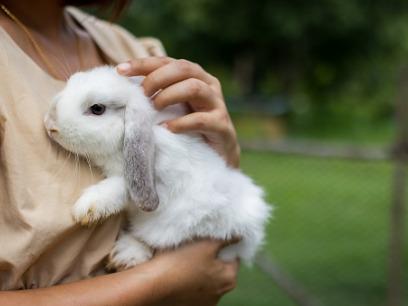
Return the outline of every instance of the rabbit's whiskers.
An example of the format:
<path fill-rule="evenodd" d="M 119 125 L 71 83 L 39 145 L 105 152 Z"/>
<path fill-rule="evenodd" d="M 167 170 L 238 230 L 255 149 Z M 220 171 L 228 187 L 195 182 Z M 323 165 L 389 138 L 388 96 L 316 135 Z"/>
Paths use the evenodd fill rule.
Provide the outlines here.
<path fill-rule="evenodd" d="M 80 174 L 80 170 L 79 155 L 76 153 L 74 153 L 75 161 L 75 170 L 74 174 L 75 174 L 76 187 L 78 187 L 79 182 L 80 183 L 79 179 Z"/>
<path fill-rule="evenodd" d="M 58 165 L 52 172 L 52 176 L 57 177 L 65 170 L 67 164 L 71 158 L 72 152 L 64 149 L 60 146 L 56 147 L 56 144 L 50 141 L 47 146 L 47 151 L 46 158 L 43 160 L 53 160 L 57 161 Z M 62 159 L 61 161 L 59 160 Z"/>
<path fill-rule="evenodd" d="M 86 153 L 84 153 L 85 159 L 89 167 L 89 169 L 91 173 L 92 179 L 94 179 L 94 175 L 93 173 L 92 166 L 91 164 L 89 155 Z"/>
<path fill-rule="evenodd" d="M 72 152 L 59 149 L 58 153 L 57 153 L 58 155 L 63 154 L 64 154 L 64 157 L 61 163 L 58 164 L 58 167 L 55 172 L 54 175 L 57 177 L 61 175 L 61 173 L 64 173 L 64 171 L 71 158 Z M 69 154 L 66 154 L 67 153 Z"/>

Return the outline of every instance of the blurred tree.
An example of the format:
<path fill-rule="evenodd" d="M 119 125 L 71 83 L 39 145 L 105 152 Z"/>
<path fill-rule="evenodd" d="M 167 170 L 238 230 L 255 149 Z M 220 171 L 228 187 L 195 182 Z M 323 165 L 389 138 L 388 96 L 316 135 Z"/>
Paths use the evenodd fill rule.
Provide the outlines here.
<path fill-rule="evenodd" d="M 291 98 L 292 103 L 297 103 L 296 109 L 305 110 L 318 116 L 328 112 L 339 103 L 363 103 L 361 97 L 370 102 L 374 117 L 390 115 L 390 97 L 394 71 L 400 58 L 406 54 L 408 26 L 408 1 L 402 0 L 236 0 L 135 0 L 123 24 L 139 36 L 151 35 L 160 38 L 171 56 L 191 59 L 205 66 L 218 66 L 231 70 L 233 79 L 237 82 L 240 95 L 255 94 L 283 94 Z"/>

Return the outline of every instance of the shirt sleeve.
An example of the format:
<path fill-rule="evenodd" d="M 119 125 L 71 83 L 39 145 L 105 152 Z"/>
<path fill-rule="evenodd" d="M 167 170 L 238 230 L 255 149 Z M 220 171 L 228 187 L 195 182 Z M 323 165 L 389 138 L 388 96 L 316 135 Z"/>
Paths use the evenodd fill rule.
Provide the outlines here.
<path fill-rule="evenodd" d="M 161 41 L 155 38 L 151 37 L 143 37 L 139 38 L 140 43 L 144 46 L 146 50 L 149 54 L 151 56 L 166 56 L 166 52 Z"/>

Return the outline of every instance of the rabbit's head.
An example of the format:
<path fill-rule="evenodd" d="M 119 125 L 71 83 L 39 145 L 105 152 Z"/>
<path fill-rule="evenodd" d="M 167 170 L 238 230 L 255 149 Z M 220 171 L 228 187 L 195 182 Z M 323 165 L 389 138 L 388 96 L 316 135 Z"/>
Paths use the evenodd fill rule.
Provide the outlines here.
<path fill-rule="evenodd" d="M 45 120 L 45 126 L 50 137 L 68 150 L 83 155 L 93 156 L 114 154 L 122 148 L 124 129 L 124 112 L 130 96 L 138 95 L 138 88 L 127 79 L 118 75 L 112 68 L 102 67 L 86 72 L 80 72 L 73 75 L 68 81 L 65 87 L 54 99 Z"/>
<path fill-rule="evenodd" d="M 63 147 L 68 150 L 94 160 L 109 159 L 114 159 L 123 154 L 125 177 L 130 196 L 144 210 L 154 210 L 158 204 L 158 198 L 154 184 L 153 165 L 154 149 L 152 137 L 153 108 L 140 87 L 127 77 L 121 76 L 111 67 L 101 67 L 84 72 L 79 72 L 71 76 L 65 87 L 55 98 L 45 118 L 45 125 L 48 135 Z"/>

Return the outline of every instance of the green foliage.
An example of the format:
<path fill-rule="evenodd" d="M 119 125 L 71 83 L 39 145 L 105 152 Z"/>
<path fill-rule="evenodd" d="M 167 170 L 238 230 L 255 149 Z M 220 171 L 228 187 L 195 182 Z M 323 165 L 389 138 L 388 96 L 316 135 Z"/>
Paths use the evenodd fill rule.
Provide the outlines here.
<path fill-rule="evenodd" d="M 403 0 L 312 0 L 308 1 L 264 0 L 135 0 L 123 22 L 133 33 L 142 36 L 156 36 L 162 40 L 169 54 L 177 58 L 187 58 L 200 63 L 224 81 L 226 96 L 249 95 L 284 96 L 290 108 L 290 120 L 301 127 L 324 124 L 325 117 L 329 118 L 347 112 L 351 119 L 376 121 L 391 117 L 395 78 L 400 65 L 408 54 L 408 2 Z"/>

